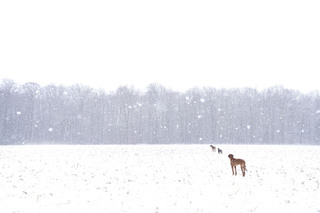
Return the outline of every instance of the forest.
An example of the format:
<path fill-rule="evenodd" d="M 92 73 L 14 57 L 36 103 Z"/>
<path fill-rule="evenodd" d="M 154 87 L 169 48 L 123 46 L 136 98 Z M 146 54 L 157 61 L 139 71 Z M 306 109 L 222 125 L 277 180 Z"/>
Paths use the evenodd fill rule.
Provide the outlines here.
<path fill-rule="evenodd" d="M 319 91 L 305 93 L 280 86 L 271 87 L 260 91 L 250 88 L 217 89 L 213 87 L 193 88 L 184 92 L 168 89 L 158 84 L 151 84 L 143 91 L 130 86 L 121 86 L 115 91 L 108 92 L 83 85 L 64 86 L 56 85 L 41 86 L 36 83 L 31 82 L 20 85 L 9 79 L 5 79 L 0 82 L 0 145 L 31 144 L 205 144 L 209 143 L 218 144 L 313 144 L 320 145 L 320 96 Z"/>

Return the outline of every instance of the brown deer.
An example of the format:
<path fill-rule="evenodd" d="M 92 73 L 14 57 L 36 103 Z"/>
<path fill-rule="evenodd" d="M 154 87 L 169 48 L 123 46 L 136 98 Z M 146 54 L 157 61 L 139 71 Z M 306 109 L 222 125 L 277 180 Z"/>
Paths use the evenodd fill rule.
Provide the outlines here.
<path fill-rule="evenodd" d="M 228 156 L 230 159 L 231 166 L 233 175 L 237 175 L 237 173 L 236 166 L 239 165 L 240 165 L 243 176 L 243 177 L 245 176 L 246 166 L 245 161 L 242 159 L 235 159 L 232 154 L 229 154 Z"/>

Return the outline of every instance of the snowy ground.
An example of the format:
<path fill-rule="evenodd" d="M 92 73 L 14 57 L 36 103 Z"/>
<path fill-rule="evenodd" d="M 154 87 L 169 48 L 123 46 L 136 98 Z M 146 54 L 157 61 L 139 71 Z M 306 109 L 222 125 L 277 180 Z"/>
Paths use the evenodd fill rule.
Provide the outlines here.
<path fill-rule="evenodd" d="M 320 213 L 320 146 L 277 146 L 225 145 L 217 146 L 223 149 L 224 154 L 213 153 L 208 145 L 131 145 L 125 146 L 107 145 L 105 146 L 0 146 L 0 213 L 26 212 L 31 213 L 42 212 L 63 213 L 122 212 L 157 213 L 194 212 L 309 212 Z M 235 158 L 243 158 L 246 162 L 248 171 L 245 178 L 241 176 L 240 168 L 238 168 L 238 176 L 232 176 L 228 153 L 234 154 Z"/>

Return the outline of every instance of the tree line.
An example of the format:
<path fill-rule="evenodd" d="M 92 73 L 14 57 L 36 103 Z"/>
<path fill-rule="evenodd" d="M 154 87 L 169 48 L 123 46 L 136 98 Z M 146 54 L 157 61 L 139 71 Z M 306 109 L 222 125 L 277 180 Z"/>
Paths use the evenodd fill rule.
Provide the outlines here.
<path fill-rule="evenodd" d="M 31 82 L 20 85 L 11 80 L 5 79 L 0 83 L 0 144 L 56 144 L 161 144 L 182 143 L 187 144 L 208 143 L 223 144 L 227 143 L 240 144 L 320 144 L 320 96 L 318 91 L 305 94 L 298 91 L 284 88 L 280 86 L 272 87 L 261 91 L 251 88 L 219 89 L 211 88 L 193 88 L 185 92 L 174 91 L 157 84 L 150 84 L 143 92 L 127 85 L 120 87 L 115 91 L 107 92 L 81 85 L 65 86 L 48 85 L 43 87 L 36 83 Z"/>

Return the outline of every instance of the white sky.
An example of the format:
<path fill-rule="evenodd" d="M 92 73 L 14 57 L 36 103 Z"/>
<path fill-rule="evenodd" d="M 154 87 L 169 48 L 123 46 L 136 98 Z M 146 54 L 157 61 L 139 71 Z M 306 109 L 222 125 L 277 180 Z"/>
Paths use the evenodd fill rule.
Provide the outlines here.
<path fill-rule="evenodd" d="M 44 85 L 51 83 L 69 85 L 79 83 L 95 88 L 103 88 L 108 91 L 113 90 L 122 85 L 132 85 L 137 88 L 144 88 L 151 83 L 159 83 L 168 88 L 182 91 L 196 86 L 225 87 L 252 87 L 260 89 L 276 85 L 282 85 L 287 88 L 298 89 L 302 91 L 320 90 L 320 78 L 315 77 L 320 73 L 320 0 L 294 0 L 243 1 L 163 0 L 159 1 L 151 0 L 102 0 L 56 0 L 52 1 L 40 0 L 0 1 L 0 79 L 8 78 L 20 83 L 31 81 Z"/>

